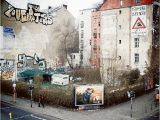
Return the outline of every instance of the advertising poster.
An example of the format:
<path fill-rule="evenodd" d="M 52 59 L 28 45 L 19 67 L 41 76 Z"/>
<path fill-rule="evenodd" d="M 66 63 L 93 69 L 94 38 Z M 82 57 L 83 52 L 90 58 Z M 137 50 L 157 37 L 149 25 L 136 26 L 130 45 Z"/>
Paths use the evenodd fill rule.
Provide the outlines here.
<path fill-rule="evenodd" d="M 93 85 L 79 85 L 75 87 L 75 106 L 80 106 L 95 105 L 103 105 L 104 103 L 104 85 L 102 84 L 97 84 Z"/>

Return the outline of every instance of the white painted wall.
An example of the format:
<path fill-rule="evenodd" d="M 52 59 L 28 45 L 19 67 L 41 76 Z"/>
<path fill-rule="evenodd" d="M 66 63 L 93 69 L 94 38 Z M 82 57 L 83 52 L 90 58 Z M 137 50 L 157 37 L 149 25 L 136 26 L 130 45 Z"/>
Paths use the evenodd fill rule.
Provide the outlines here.
<path fill-rule="evenodd" d="M 109 70 L 108 69 L 112 70 L 110 69 L 116 68 L 116 70 L 126 69 L 126 66 L 129 65 L 130 51 L 129 45 L 130 43 L 130 20 L 130 9 L 128 8 L 124 8 L 120 9 L 116 9 L 104 11 L 102 11 L 101 16 L 101 57 L 101 70 L 102 80 L 105 81 L 109 81 L 106 79 L 110 79 L 112 76 L 108 74 Z M 119 39 L 122 42 L 120 43 L 119 44 Z M 121 9 L 121 14 L 120 12 Z M 121 60 L 120 58 L 121 56 Z"/>
<path fill-rule="evenodd" d="M 71 62 L 74 68 L 75 67 L 78 65 L 79 67 L 80 58 L 79 53 L 71 53 L 72 59 L 71 57 Z"/>
<path fill-rule="evenodd" d="M 150 56 L 148 56 L 149 50 L 152 44 L 152 5 L 147 5 L 146 8 L 146 33 L 142 35 L 135 35 L 131 34 L 131 27 L 132 29 L 131 20 L 131 8 L 125 8 L 102 11 L 101 16 L 101 63 L 101 67 L 100 67 L 102 79 L 104 82 L 111 78 L 111 76 L 108 76 L 109 71 L 106 71 L 110 68 L 111 69 L 114 67 L 118 67 L 115 69 L 120 70 L 124 70 L 128 68 L 128 67 L 132 69 L 138 68 L 140 71 L 142 75 L 146 67 L 146 62 L 149 66 L 150 64 Z M 139 48 L 135 48 L 135 45 L 134 38 L 139 38 Z M 135 63 L 135 53 L 139 53 L 139 63 Z M 119 14 L 119 10 L 121 10 L 121 14 Z M 121 44 L 119 44 L 119 40 L 121 40 Z M 121 56 L 121 60 L 119 60 L 119 56 Z M 120 27 L 119 25 L 121 25 L 121 29 Z"/>
<path fill-rule="evenodd" d="M 86 10 L 81 10 L 79 14 L 79 47 L 81 51 L 82 49 L 83 50 L 82 55 L 83 53 L 82 66 L 90 66 L 91 49 L 90 41 L 91 37 L 91 12 L 95 9 L 84 9 Z M 82 29 L 81 27 L 81 21 L 84 21 L 84 26 Z M 82 30 L 84 31 L 84 36 L 82 39 L 81 36 Z M 83 48 L 81 49 L 81 45 L 83 45 Z"/>
<path fill-rule="evenodd" d="M 149 52 L 149 50 L 152 44 L 152 22 L 153 22 L 152 20 L 153 16 L 152 18 L 153 6 L 151 5 L 147 5 L 146 8 L 146 34 L 144 35 L 131 35 L 131 64 L 132 68 L 138 68 L 140 70 L 141 74 L 144 74 L 144 70 L 146 69 L 146 65 L 150 66 L 150 57 L 148 53 L 150 53 L 151 51 Z M 134 38 L 139 38 L 139 47 L 137 48 L 135 48 Z M 135 63 L 135 58 L 134 54 L 137 53 L 139 54 L 139 63 Z"/>

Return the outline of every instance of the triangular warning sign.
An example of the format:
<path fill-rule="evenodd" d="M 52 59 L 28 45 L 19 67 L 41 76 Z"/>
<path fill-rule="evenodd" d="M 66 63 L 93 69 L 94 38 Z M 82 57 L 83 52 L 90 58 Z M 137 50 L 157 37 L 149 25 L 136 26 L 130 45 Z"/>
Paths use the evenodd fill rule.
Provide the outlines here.
<path fill-rule="evenodd" d="M 146 28 L 146 27 L 140 18 L 138 17 L 135 23 L 132 28 L 133 29 Z"/>

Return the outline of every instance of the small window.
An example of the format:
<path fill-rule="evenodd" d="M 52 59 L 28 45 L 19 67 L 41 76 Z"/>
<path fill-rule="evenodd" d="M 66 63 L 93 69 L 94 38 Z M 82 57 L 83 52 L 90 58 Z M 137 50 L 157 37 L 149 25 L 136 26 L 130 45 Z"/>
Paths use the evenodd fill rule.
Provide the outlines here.
<path fill-rule="evenodd" d="M 121 56 L 119 56 L 119 60 L 121 60 Z"/>
<path fill-rule="evenodd" d="M 137 53 L 135 53 L 135 63 L 139 63 L 139 54 Z"/>
<path fill-rule="evenodd" d="M 119 29 L 121 29 L 121 25 L 119 25 Z"/>
<path fill-rule="evenodd" d="M 120 6 L 124 5 L 123 4 L 123 0 L 120 0 Z"/>
<path fill-rule="evenodd" d="M 139 38 L 134 38 L 135 46 L 135 48 L 139 48 Z"/>
<path fill-rule="evenodd" d="M 123 13 L 121 12 L 123 11 L 119 10 L 119 14 Z"/>
<path fill-rule="evenodd" d="M 136 5 L 137 4 L 140 4 L 141 2 L 141 0 L 135 0 Z"/>
<path fill-rule="evenodd" d="M 100 32 L 99 34 L 99 39 L 100 37 Z"/>
<path fill-rule="evenodd" d="M 82 29 L 81 34 L 81 38 L 85 37 L 84 36 L 84 31 Z"/>
<path fill-rule="evenodd" d="M 119 44 L 121 44 L 121 40 L 119 40 Z"/>
<path fill-rule="evenodd" d="M 0 65 L 1 67 L 1 62 Z"/>
<path fill-rule="evenodd" d="M 93 33 L 93 36 L 96 40 L 97 36 L 97 33 Z"/>
<path fill-rule="evenodd" d="M 98 25 L 100 28 L 100 22 L 99 20 Z"/>
<path fill-rule="evenodd" d="M 84 28 L 84 21 L 81 21 L 81 25 L 80 23 L 81 28 Z"/>

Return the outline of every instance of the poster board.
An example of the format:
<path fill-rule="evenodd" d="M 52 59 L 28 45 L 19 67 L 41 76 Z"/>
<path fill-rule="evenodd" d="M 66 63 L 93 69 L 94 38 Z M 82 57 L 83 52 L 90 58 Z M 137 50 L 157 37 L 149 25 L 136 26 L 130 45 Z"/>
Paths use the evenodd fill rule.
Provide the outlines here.
<path fill-rule="evenodd" d="M 103 105 L 104 103 L 104 85 L 102 84 L 89 84 L 85 85 L 79 85 L 75 86 L 75 106 L 86 106 L 99 105 Z"/>

